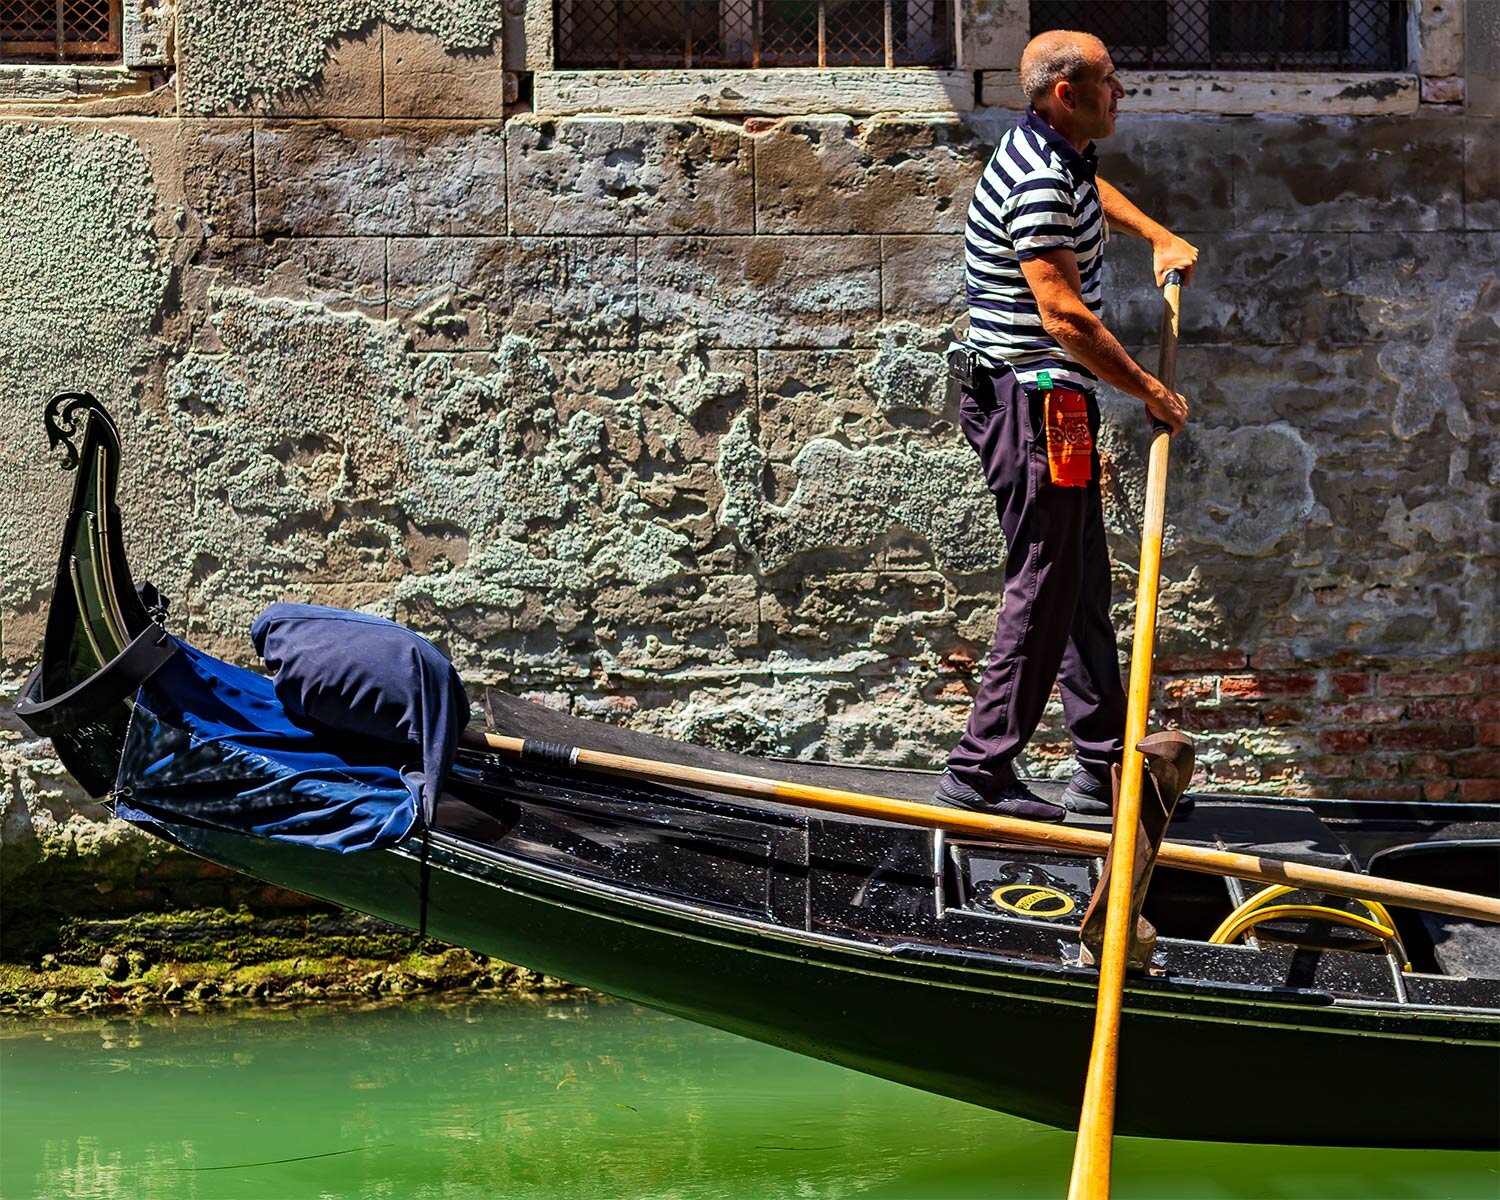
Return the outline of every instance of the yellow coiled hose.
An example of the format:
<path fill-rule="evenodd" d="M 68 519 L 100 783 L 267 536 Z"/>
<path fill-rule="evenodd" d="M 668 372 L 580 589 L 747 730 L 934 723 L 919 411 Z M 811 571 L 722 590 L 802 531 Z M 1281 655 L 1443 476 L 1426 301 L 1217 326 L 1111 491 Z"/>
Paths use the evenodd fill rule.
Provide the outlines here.
<path fill-rule="evenodd" d="M 1376 900 L 1356 900 L 1372 915 L 1368 917 L 1322 905 L 1306 904 L 1274 904 L 1270 903 L 1300 889 L 1286 885 L 1271 885 L 1258 892 L 1235 909 L 1217 928 L 1208 940 L 1214 944 L 1226 944 L 1246 934 L 1262 922 L 1280 919 L 1319 919 L 1365 932 L 1393 946 L 1398 953 L 1404 969 L 1411 967 L 1389 911 Z"/>

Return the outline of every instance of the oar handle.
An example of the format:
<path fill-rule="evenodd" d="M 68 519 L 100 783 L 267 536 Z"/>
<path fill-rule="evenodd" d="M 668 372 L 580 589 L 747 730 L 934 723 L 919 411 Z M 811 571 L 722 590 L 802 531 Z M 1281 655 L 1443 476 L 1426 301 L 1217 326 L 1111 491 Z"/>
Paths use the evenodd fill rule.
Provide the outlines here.
<path fill-rule="evenodd" d="M 1183 281 L 1183 274 L 1178 268 L 1167 271 L 1163 288 L 1163 306 L 1159 337 L 1160 353 L 1157 377 L 1171 391 L 1175 391 L 1175 382 L 1180 304 L 1180 292 Z M 1169 426 L 1153 416 L 1152 423 L 1154 433 L 1169 432 Z"/>

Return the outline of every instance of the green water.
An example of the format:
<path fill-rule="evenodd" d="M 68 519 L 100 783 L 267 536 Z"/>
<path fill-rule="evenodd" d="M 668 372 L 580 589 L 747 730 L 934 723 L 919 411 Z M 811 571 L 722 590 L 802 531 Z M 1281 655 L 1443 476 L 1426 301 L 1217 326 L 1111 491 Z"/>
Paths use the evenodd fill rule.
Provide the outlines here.
<path fill-rule="evenodd" d="M 1072 1147 L 1070 1135 L 918 1092 L 624 1005 L 487 1000 L 398 1002 L 376 1009 L 324 1007 L 165 1015 L 145 1019 L 16 1021 L 0 1025 L 0 1196 L 147 1200 L 353 1198 L 374 1200 L 652 1197 L 661 1200 L 763 1200 L 1063 1197 Z M 1275 1148 L 1125 1140 L 1116 1149 L 1117 1198 L 1258 1197 L 1368 1200 L 1500 1196 L 1500 1154 Z M 1393 1084 L 1369 1102 L 1398 1102 Z M 1001 1037 L 975 1053 L 1004 1053 Z"/>

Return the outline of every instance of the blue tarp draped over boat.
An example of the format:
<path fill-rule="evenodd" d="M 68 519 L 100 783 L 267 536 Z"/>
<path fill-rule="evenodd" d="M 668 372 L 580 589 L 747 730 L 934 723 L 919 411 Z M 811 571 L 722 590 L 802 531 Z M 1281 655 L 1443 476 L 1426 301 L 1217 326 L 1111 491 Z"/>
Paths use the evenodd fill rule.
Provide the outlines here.
<path fill-rule="evenodd" d="M 421 638 L 386 621 L 372 627 L 356 615 L 305 606 L 274 606 L 285 620 L 273 623 L 278 681 L 222 662 L 178 640 L 178 652 L 140 687 L 118 774 L 117 812 L 131 821 L 183 820 L 345 853 L 391 846 L 406 836 L 429 813 L 449 769 L 468 706 L 450 664 Z M 338 695 L 347 695 L 351 708 L 340 714 L 331 706 Z M 320 683 L 314 679 L 320 665 L 333 671 Z M 352 666 L 334 671 L 336 657 Z"/>
<path fill-rule="evenodd" d="M 251 641 L 274 674 L 273 689 L 293 722 L 338 736 L 372 737 L 401 744 L 419 755 L 420 772 L 407 775 L 421 784 L 422 817 L 430 822 L 455 755 L 459 731 L 468 719 L 468 700 L 454 666 L 428 640 L 386 618 L 324 606 L 282 603 L 269 606 L 252 624 Z"/>

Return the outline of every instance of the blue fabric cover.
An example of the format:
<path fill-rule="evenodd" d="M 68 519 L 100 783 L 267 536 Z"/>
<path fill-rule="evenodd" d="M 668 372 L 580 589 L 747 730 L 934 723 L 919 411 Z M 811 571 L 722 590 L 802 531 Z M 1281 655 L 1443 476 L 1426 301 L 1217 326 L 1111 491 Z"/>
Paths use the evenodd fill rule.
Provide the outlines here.
<path fill-rule="evenodd" d="M 417 823 L 420 781 L 407 782 L 400 765 L 412 750 L 373 739 L 329 736 L 290 719 L 268 678 L 224 663 L 179 641 L 179 650 L 139 689 L 117 779 L 116 815 L 138 823 L 194 823 L 347 853 L 389 846 L 403 839 Z"/>
<path fill-rule="evenodd" d="M 313 729 L 394 743 L 405 748 L 414 762 L 406 777 L 419 783 L 423 819 L 430 821 L 454 760 L 459 732 L 468 721 L 468 700 L 453 665 L 425 638 L 385 618 L 328 607 L 303 604 L 275 604 L 266 609 L 251 626 L 252 643 L 274 674 L 275 693 L 293 721 Z"/>

